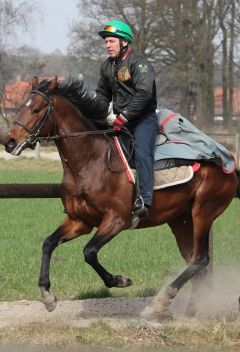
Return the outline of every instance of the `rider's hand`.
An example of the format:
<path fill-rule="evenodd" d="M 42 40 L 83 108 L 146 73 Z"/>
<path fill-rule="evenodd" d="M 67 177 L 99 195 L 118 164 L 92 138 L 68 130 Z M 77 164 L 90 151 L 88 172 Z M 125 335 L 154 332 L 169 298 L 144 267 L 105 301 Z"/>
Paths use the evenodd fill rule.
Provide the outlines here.
<path fill-rule="evenodd" d="M 123 114 L 120 113 L 115 119 L 113 123 L 112 127 L 116 132 L 120 133 L 123 127 L 128 121 L 123 115 Z"/>

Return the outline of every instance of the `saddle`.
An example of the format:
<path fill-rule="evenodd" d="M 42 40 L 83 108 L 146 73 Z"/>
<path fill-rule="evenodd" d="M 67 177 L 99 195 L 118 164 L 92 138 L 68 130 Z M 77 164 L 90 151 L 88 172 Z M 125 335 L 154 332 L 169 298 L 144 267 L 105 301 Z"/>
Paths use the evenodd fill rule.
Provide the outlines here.
<path fill-rule="evenodd" d="M 156 190 L 174 186 L 185 183 L 191 180 L 195 172 L 200 168 L 200 164 L 192 160 L 183 159 L 179 159 L 169 159 L 159 160 L 155 161 L 154 166 L 154 185 L 153 189 Z M 129 182 L 136 183 L 136 171 L 134 159 L 134 148 L 131 139 L 124 134 L 117 137 L 113 137 L 116 146 L 123 163 Z"/>

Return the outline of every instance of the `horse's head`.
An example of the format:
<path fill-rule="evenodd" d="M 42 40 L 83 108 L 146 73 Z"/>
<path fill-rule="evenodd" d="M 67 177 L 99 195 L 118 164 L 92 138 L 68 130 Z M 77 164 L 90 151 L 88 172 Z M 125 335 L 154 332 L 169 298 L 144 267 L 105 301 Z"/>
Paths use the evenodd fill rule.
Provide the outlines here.
<path fill-rule="evenodd" d="M 54 128 L 54 122 L 51 117 L 52 108 L 53 108 L 51 96 L 58 84 L 57 77 L 50 81 L 44 81 L 40 83 L 45 87 L 41 91 L 36 88 L 40 85 L 36 76 L 32 83 L 32 90 L 29 96 L 22 105 L 10 131 L 4 143 L 6 151 L 14 155 L 19 155 L 26 148 L 30 148 L 34 149 L 38 140 L 38 137 L 43 136 L 50 136 Z"/>

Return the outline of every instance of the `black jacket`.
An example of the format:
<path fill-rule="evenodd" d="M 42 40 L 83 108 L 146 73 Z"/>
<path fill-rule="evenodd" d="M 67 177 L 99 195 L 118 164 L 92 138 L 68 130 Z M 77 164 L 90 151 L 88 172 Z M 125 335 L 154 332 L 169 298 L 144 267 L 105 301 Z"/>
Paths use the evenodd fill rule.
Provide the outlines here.
<path fill-rule="evenodd" d="M 113 101 L 113 112 L 116 114 L 122 113 L 129 121 L 142 118 L 146 113 L 153 112 L 157 107 L 155 76 L 154 69 L 150 62 L 140 55 L 129 48 L 118 65 L 110 57 L 101 65 L 100 78 L 96 91 L 98 98 L 105 99 L 107 104 Z"/>

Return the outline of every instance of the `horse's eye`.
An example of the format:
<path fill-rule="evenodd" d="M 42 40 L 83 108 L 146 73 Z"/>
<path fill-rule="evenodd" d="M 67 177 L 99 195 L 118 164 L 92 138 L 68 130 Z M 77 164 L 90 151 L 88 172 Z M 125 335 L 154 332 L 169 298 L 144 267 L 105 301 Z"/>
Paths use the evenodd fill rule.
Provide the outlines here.
<path fill-rule="evenodd" d="M 36 107 L 35 109 L 34 107 L 33 113 L 38 113 L 42 110 L 41 109 L 40 107 Z"/>

